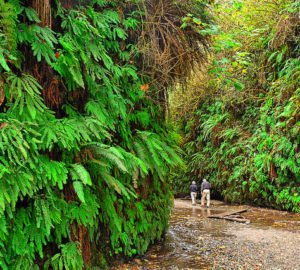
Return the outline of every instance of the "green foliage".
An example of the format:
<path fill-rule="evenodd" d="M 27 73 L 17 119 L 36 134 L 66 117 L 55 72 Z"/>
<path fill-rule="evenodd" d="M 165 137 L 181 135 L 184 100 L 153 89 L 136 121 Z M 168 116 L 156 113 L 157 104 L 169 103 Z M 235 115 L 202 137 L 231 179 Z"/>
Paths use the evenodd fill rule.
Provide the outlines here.
<path fill-rule="evenodd" d="M 8 2 L 7 4 L 4 0 L 0 0 L 0 26 L 1 24 L 0 33 L 0 71 L 2 68 L 6 71 L 10 71 L 7 61 L 17 60 L 14 56 L 16 55 L 16 47 L 17 45 L 15 36 L 16 36 L 15 32 L 16 20 L 17 15 L 15 11 L 16 11 L 14 5 Z"/>
<path fill-rule="evenodd" d="M 51 13 L 54 24 L 43 27 L 43 17 L 25 3 L 17 1 L 0 1 L 0 22 L 6 25 L 0 28 L 0 224 L 0 269 L 81 269 L 89 263 L 88 252 L 85 247 L 92 243 L 92 254 L 96 254 L 96 249 L 109 257 L 121 253 L 127 256 L 144 253 L 150 243 L 161 237 L 166 227 L 171 204 L 168 180 L 171 168 L 181 163 L 177 148 L 169 136 L 160 110 L 140 89 L 141 83 L 138 72 L 130 59 L 133 47 L 127 40 L 127 32 L 140 26 L 140 22 L 129 16 L 123 19 L 108 1 L 96 1 L 77 8 L 67 9 L 62 7 L 60 2 L 51 3 Z"/>
<path fill-rule="evenodd" d="M 198 98 L 196 110 L 188 113 L 186 119 L 178 121 L 177 126 L 186 130 L 186 140 L 183 147 L 187 155 L 185 159 L 187 166 L 184 173 L 179 175 L 174 179 L 175 187 L 182 181 L 181 191 L 186 190 L 192 180 L 198 181 L 202 178 L 208 178 L 212 183 L 215 194 L 221 195 L 224 199 L 233 202 L 254 204 L 299 212 L 300 208 L 299 119 L 299 73 L 300 69 L 299 34 L 296 30 L 299 26 L 298 15 L 290 1 L 283 1 L 278 5 L 271 4 L 266 1 L 250 1 L 218 4 L 214 10 L 219 14 L 220 30 L 214 39 L 212 59 L 206 68 L 209 74 L 208 78 L 199 73 L 206 82 L 207 87 Z M 285 28 L 287 24 L 291 25 L 289 29 Z M 254 13 L 256 20 L 251 19 Z M 204 87 L 199 84 L 195 87 Z"/>
<path fill-rule="evenodd" d="M 78 246 L 77 247 L 75 243 L 68 243 L 60 246 L 61 252 L 54 255 L 52 258 L 47 261 L 45 265 L 45 269 L 49 269 L 50 264 L 52 268 L 56 270 L 65 268 L 66 270 L 72 269 L 77 270 L 82 269 L 84 265 L 83 262 Z"/>

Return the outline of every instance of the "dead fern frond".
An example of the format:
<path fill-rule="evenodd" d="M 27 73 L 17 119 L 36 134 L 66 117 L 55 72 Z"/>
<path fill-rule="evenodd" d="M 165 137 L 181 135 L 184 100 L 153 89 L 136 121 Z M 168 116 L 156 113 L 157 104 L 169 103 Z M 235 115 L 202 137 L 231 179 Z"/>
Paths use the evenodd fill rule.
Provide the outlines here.
<path fill-rule="evenodd" d="M 281 17 L 278 22 L 276 28 L 276 33 L 273 39 L 271 44 L 274 49 L 278 49 L 282 47 L 284 44 L 291 45 L 291 44 L 299 42 L 299 36 L 300 20 L 298 15 L 296 14 L 292 14 L 292 13 L 287 16 Z"/>
<path fill-rule="evenodd" d="M 193 15 L 208 23 L 209 19 L 204 6 L 195 1 L 182 1 L 146 0 L 142 0 L 139 5 L 128 4 L 127 9 L 130 10 L 139 9 L 143 15 L 142 19 L 143 23 L 141 28 L 137 31 L 130 33 L 130 38 L 133 44 L 137 44 L 138 52 L 139 56 L 138 61 L 144 76 L 145 81 L 150 79 L 151 86 L 159 90 L 155 94 L 161 91 L 165 91 L 168 86 L 172 85 L 176 82 L 184 82 L 196 65 L 201 65 L 205 60 L 205 56 L 209 43 L 209 36 L 203 36 L 200 32 L 201 26 L 190 24 L 184 28 L 181 27 L 183 23 L 182 19 L 188 14 L 187 10 L 194 10 L 198 12 Z M 159 93 L 159 99 L 163 106 L 166 103 L 165 94 Z M 194 4 L 195 8 L 191 8 Z"/>

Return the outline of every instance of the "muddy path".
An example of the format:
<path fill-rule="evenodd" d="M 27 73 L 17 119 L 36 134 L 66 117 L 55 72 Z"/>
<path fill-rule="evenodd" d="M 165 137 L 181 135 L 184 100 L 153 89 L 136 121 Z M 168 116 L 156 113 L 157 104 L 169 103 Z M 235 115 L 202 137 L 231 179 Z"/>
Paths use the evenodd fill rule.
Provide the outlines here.
<path fill-rule="evenodd" d="M 152 246 L 144 256 L 137 258 L 129 264 L 125 265 L 121 265 L 115 269 L 209 269 L 222 270 L 220 269 L 248 270 L 252 269 L 259 270 L 265 269 L 272 270 L 282 270 L 287 269 L 296 270 L 300 270 L 300 215 L 286 212 L 259 208 L 253 208 L 248 212 L 241 214 L 251 220 L 251 224 L 245 224 L 215 219 L 210 219 L 206 216 L 216 214 L 239 208 L 239 206 L 226 205 L 222 202 L 214 201 L 212 206 L 209 209 L 198 206 L 192 207 L 190 201 L 175 200 L 174 205 L 170 219 L 170 225 L 163 240 Z"/>

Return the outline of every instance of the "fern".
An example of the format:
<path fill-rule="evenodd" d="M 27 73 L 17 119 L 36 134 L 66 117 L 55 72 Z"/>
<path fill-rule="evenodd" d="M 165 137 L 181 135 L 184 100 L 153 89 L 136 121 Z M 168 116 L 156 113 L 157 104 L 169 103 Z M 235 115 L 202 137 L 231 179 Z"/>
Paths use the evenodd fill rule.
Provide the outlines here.
<path fill-rule="evenodd" d="M 0 232 L 0 269 L 28 269 L 32 268 L 59 269 L 81 269 L 88 266 L 89 256 L 99 253 L 93 250 L 89 255 L 88 247 L 105 247 L 112 254 L 122 253 L 128 256 L 144 253 L 150 243 L 161 236 L 166 226 L 171 203 L 168 181 L 170 170 L 181 163 L 180 153 L 168 136 L 157 106 L 140 91 L 141 80 L 138 68 L 131 63 L 135 50 L 134 46 L 127 41 L 128 31 L 141 25 L 135 18 L 122 18 L 109 1 L 96 1 L 94 5 L 64 9 L 57 3 L 51 2 L 52 25 L 43 27 L 43 16 L 26 2 L 12 1 L 1 1 L 0 6 L 0 21 L 3 26 L 0 31 Z M 63 104 L 47 107 L 57 96 L 61 98 Z M 59 86 L 55 91 L 50 87 L 54 80 Z"/>
<path fill-rule="evenodd" d="M 78 164 L 72 164 L 71 167 L 71 176 L 73 180 L 80 180 L 86 185 L 92 185 L 92 182 L 89 173 L 82 165 Z"/>
<path fill-rule="evenodd" d="M 57 270 L 61 270 L 63 269 L 72 270 L 70 269 L 78 270 L 83 268 L 83 261 L 77 245 L 76 243 L 68 243 L 64 245 L 60 245 L 60 248 L 61 252 L 56 254 L 50 259 L 46 262 L 45 267 L 45 269 L 49 269 L 50 265 L 53 269 Z"/>
<path fill-rule="evenodd" d="M 0 31 L 1 42 L 0 40 L 0 63 L 3 68 L 7 71 L 9 71 L 9 67 L 8 67 L 4 56 L 6 56 L 11 60 L 16 60 L 15 55 L 16 57 L 16 49 L 17 45 L 16 38 L 16 25 L 17 15 L 15 6 L 12 3 L 1 0 L 0 3 L 0 25 L 4 26 L 2 27 Z"/>

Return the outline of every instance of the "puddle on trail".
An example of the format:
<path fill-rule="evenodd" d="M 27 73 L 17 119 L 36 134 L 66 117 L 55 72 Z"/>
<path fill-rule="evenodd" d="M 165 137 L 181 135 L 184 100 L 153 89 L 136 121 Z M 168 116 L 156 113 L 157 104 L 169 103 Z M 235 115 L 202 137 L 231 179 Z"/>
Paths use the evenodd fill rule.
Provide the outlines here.
<path fill-rule="evenodd" d="M 155 268 L 155 264 L 161 268 L 173 269 L 172 267 L 181 269 L 185 268 L 202 269 L 210 265 L 209 261 L 208 261 L 203 258 L 199 257 L 199 239 L 204 234 L 216 237 L 226 237 L 227 235 L 223 232 L 224 226 L 224 222 L 209 219 L 205 219 L 208 215 L 221 213 L 221 210 L 194 209 L 174 209 L 170 221 L 170 226 L 166 234 L 163 242 L 151 248 L 143 258 L 150 261 Z M 206 253 L 211 252 L 207 250 Z"/>
<path fill-rule="evenodd" d="M 253 208 L 252 211 L 247 212 L 243 214 L 243 216 L 251 220 L 252 225 L 257 227 L 264 228 L 266 229 L 270 227 L 283 229 L 287 231 L 300 232 L 300 214 L 292 213 L 291 212 L 275 210 L 262 208 Z"/>
<path fill-rule="evenodd" d="M 230 237 L 230 235 L 224 232 L 227 224 L 222 220 L 218 220 L 208 219 L 207 216 L 224 212 L 228 210 L 227 206 L 220 208 L 202 208 L 198 207 L 192 208 L 173 208 L 169 223 L 169 228 L 166 233 L 164 239 L 151 247 L 145 255 L 140 259 L 136 259 L 129 265 L 124 268 L 131 269 L 204 269 L 210 266 L 210 262 L 200 255 L 199 255 L 201 247 L 199 241 L 204 234 L 207 236 L 224 238 L 225 237 Z M 202 249 L 201 252 L 208 255 L 211 251 Z"/>
<path fill-rule="evenodd" d="M 191 207 L 188 202 L 176 201 L 170 218 L 169 227 L 163 240 L 151 246 L 145 255 L 136 259 L 130 263 L 115 269 L 211 269 L 213 262 L 216 250 L 223 247 L 220 243 L 236 239 L 236 232 L 240 231 L 248 234 L 249 231 L 255 234 L 257 230 L 266 230 L 272 227 L 278 227 L 300 233 L 300 215 L 286 212 L 255 208 L 252 211 L 242 214 L 251 220 L 251 224 L 249 225 L 217 219 L 209 219 L 207 216 L 221 213 L 238 208 L 240 206 L 233 206 L 220 203 L 209 208 Z M 211 239 L 216 243 L 214 248 L 204 244 L 206 239 Z"/>

